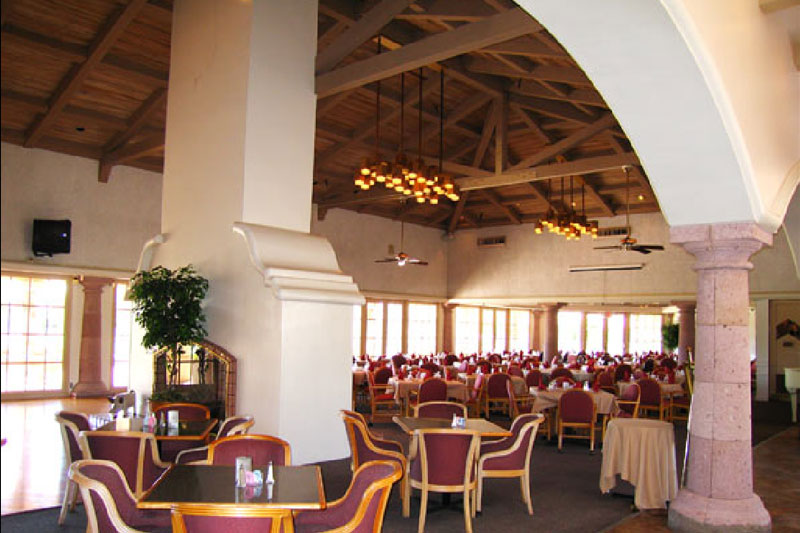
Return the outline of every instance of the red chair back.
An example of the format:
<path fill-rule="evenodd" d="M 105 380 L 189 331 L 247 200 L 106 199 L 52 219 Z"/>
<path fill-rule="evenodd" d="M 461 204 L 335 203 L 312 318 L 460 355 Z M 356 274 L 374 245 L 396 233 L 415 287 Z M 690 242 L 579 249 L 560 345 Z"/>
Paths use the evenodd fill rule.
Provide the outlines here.
<path fill-rule="evenodd" d="M 660 406 L 661 402 L 661 390 L 659 384 L 655 381 L 649 378 L 645 378 L 638 381 L 637 382 L 641 390 L 640 401 L 640 405 L 655 406 Z"/>
<path fill-rule="evenodd" d="M 487 394 L 488 398 L 492 399 L 507 398 L 508 394 L 506 384 L 510 379 L 509 375 L 505 373 L 499 373 L 490 375 L 487 382 Z"/>
<path fill-rule="evenodd" d="M 632 375 L 632 369 L 630 365 L 626 364 L 622 364 L 615 369 L 614 378 L 615 382 L 622 381 L 628 381 Z"/>
<path fill-rule="evenodd" d="M 423 382 L 420 386 L 418 400 L 421 403 L 435 401 L 447 401 L 447 385 L 445 381 L 439 378 L 432 378 Z"/>
<path fill-rule="evenodd" d="M 626 401 L 635 402 L 640 401 L 641 396 L 641 391 L 640 386 L 636 383 L 628 385 L 620 396 L 620 399 Z M 624 403 L 620 405 L 620 409 L 633 416 L 636 406 L 630 404 Z"/>
<path fill-rule="evenodd" d="M 542 380 L 542 372 L 536 369 L 534 369 L 529 371 L 525 378 L 526 383 L 527 387 L 538 387 Z"/>
<path fill-rule="evenodd" d="M 432 401 L 419 404 L 415 409 L 415 416 L 423 418 L 433 418 L 451 420 L 454 415 L 466 418 L 467 414 L 466 406 L 460 403 L 441 401 Z"/>
<path fill-rule="evenodd" d="M 594 410 L 594 401 L 592 397 L 589 393 L 582 390 L 573 389 L 565 392 L 559 399 L 559 411 L 561 420 L 568 423 L 588 423 L 592 421 Z"/>
<path fill-rule="evenodd" d="M 560 377 L 568 377 L 569 379 L 574 381 L 574 376 L 570 370 L 566 368 L 560 367 L 562 368 L 557 368 L 552 371 L 550 375 L 551 379 L 556 379 Z"/>
<path fill-rule="evenodd" d="M 374 371 L 373 376 L 374 384 L 379 385 L 383 385 L 387 384 L 391 376 L 392 376 L 392 372 L 390 368 L 384 366 Z"/>
<path fill-rule="evenodd" d="M 252 416 L 233 416 L 235 417 L 230 417 L 224 420 L 220 426 L 216 439 L 218 439 L 237 434 L 246 434 L 250 428 L 255 424 Z"/>
<path fill-rule="evenodd" d="M 291 451 L 289 443 L 276 437 L 261 435 L 235 435 L 216 440 L 209 445 L 208 458 L 209 463 L 215 465 L 235 465 L 236 457 L 247 456 L 252 458 L 253 466 L 265 466 L 271 461 L 275 466 L 291 465 Z"/>
<path fill-rule="evenodd" d="M 416 430 L 414 437 L 419 447 L 419 451 L 411 462 L 409 470 L 411 479 L 424 482 L 426 476 L 428 485 L 461 486 L 465 485 L 465 479 L 469 484 L 474 478 L 474 463 L 480 437 L 477 432 L 458 430 Z"/>
<path fill-rule="evenodd" d="M 614 386 L 614 378 L 613 374 L 609 371 L 604 371 L 599 374 L 597 378 L 599 386 Z"/>
<path fill-rule="evenodd" d="M 511 377 L 512 376 L 524 377 L 524 373 L 522 371 L 521 367 L 517 365 L 510 365 L 508 369 L 508 373 Z"/>
<path fill-rule="evenodd" d="M 161 463 L 153 434 L 138 432 L 106 431 L 85 431 L 80 434 L 81 445 L 86 459 L 103 460 L 111 461 L 116 464 L 122 472 L 132 493 L 138 495 L 149 488 L 166 469 Z M 141 462 L 141 478 L 138 477 Z"/>
<path fill-rule="evenodd" d="M 210 417 L 210 413 L 209 408 L 201 404 L 191 403 L 168 403 L 160 405 L 153 410 L 153 413 L 158 417 L 159 413 L 164 412 L 166 417 L 166 412 L 172 410 L 177 410 L 179 413 L 179 420 L 208 420 Z"/>

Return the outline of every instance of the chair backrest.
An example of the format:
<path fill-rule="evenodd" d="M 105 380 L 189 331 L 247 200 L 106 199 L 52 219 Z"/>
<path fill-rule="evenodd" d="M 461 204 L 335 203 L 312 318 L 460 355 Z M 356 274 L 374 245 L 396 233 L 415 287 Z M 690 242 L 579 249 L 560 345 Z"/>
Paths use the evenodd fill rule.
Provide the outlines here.
<path fill-rule="evenodd" d="M 536 369 L 531 369 L 525 377 L 527 387 L 538 387 L 542 380 L 542 374 L 540 370 Z"/>
<path fill-rule="evenodd" d="M 235 416 L 226 418 L 222 423 L 217 434 L 216 440 L 229 436 L 246 434 L 254 424 L 254 418 L 248 415 L 246 416 Z"/>
<path fill-rule="evenodd" d="M 563 393 L 559 399 L 559 416 L 563 422 L 572 423 L 588 423 L 593 421 L 595 416 L 595 406 L 593 398 L 588 392 L 577 389 L 573 389 Z"/>
<path fill-rule="evenodd" d="M 179 413 L 179 420 L 208 420 L 210 417 L 210 413 L 209 408 L 201 404 L 193 403 L 167 403 L 158 406 L 152 412 L 158 417 L 159 413 L 164 412 L 166 417 L 166 412 L 172 410 L 177 410 Z"/>
<path fill-rule="evenodd" d="M 560 367 L 553 370 L 550 375 L 551 379 L 556 379 L 560 377 L 567 377 L 572 380 L 574 380 L 574 375 L 568 368 Z"/>
<path fill-rule="evenodd" d="M 489 463 L 485 465 L 487 469 L 516 470 L 529 469 L 531 454 L 534 445 L 539 426 L 544 419 L 544 415 L 538 414 L 521 414 L 515 418 L 510 429 L 513 434 L 489 450 L 492 456 L 487 456 Z M 495 463 L 491 459 L 501 459 L 502 460 Z"/>
<path fill-rule="evenodd" d="M 626 364 L 621 364 L 615 369 L 614 378 L 615 382 L 621 381 L 625 381 L 629 380 L 632 375 L 632 369 L 630 365 Z"/>
<path fill-rule="evenodd" d="M 459 403 L 443 401 L 431 401 L 416 405 L 414 409 L 414 416 L 417 417 L 427 418 L 452 419 L 454 415 L 467 418 L 467 410 L 465 405 Z"/>
<path fill-rule="evenodd" d="M 409 458 L 411 462 L 409 469 L 411 479 L 420 481 L 424 484 L 442 486 L 453 489 L 470 485 L 475 481 L 474 467 L 480 440 L 480 434 L 475 431 L 455 429 L 423 429 L 414 431 Z"/>
<path fill-rule="evenodd" d="M 120 468 L 131 491 L 137 498 L 152 485 L 168 466 L 160 460 L 159 453 L 155 438 L 152 434 L 142 432 L 108 431 L 82 431 L 79 436 L 80 445 L 85 459 L 105 460 L 113 462 Z"/>
<path fill-rule="evenodd" d="M 291 465 L 291 449 L 289 443 L 279 438 L 265 435 L 233 435 L 209 443 L 208 452 L 208 463 L 214 465 L 235 465 L 236 457 L 245 456 L 251 457 L 253 466 L 260 465 L 266 465 L 271 461 L 277 466 Z"/>
<path fill-rule="evenodd" d="M 373 384 L 378 385 L 386 385 L 392 375 L 391 369 L 385 366 L 384 366 L 375 370 L 372 375 L 373 380 Z"/>
<path fill-rule="evenodd" d="M 430 362 L 426 362 L 420 366 L 420 369 L 429 371 L 432 375 L 438 373 L 436 372 L 440 372 L 440 366 L 435 363 Z"/>
<path fill-rule="evenodd" d="M 471 393 L 471 400 L 476 401 L 480 398 L 483 392 L 484 385 L 485 381 L 484 374 L 476 374 Z"/>
<path fill-rule="evenodd" d="M 687 363 L 684 368 L 686 386 L 689 394 L 693 395 L 694 366 L 693 363 Z"/>
<path fill-rule="evenodd" d="M 68 476 L 79 487 L 86 510 L 87 520 L 87 531 L 100 533 L 113 532 L 131 532 L 136 531 L 128 525 L 133 517 L 137 514 L 136 501 L 125 480 L 124 475 L 116 463 L 104 460 L 78 460 L 70 465 Z"/>
<path fill-rule="evenodd" d="M 377 460 L 390 460 L 396 462 L 401 466 L 401 470 L 405 469 L 405 456 L 398 451 L 386 450 L 375 445 L 371 435 L 367 428 L 366 422 L 361 414 L 353 411 L 342 410 L 341 415 L 344 422 L 349 444 L 351 449 L 352 465 L 354 471 L 358 469 L 364 463 Z"/>
<path fill-rule="evenodd" d="M 509 366 L 508 370 L 508 374 L 512 376 L 524 377 L 524 374 L 520 366 L 516 364 L 513 364 Z"/>
<path fill-rule="evenodd" d="M 597 377 L 598 382 L 600 386 L 614 386 L 614 375 L 609 371 L 602 371 Z"/>
<path fill-rule="evenodd" d="M 649 378 L 644 378 L 637 381 L 641 391 L 640 396 L 640 405 L 656 406 L 660 405 L 662 399 L 660 385 L 656 381 Z"/>
<path fill-rule="evenodd" d="M 447 401 L 447 383 L 443 379 L 437 378 L 432 378 L 423 382 L 420 386 L 418 400 L 420 403 L 434 401 Z"/>
<path fill-rule="evenodd" d="M 392 355 L 391 359 L 393 366 L 398 368 L 406 364 L 406 359 L 404 355 L 400 354 L 397 354 L 393 356 Z"/>
<path fill-rule="evenodd" d="M 496 374 L 491 374 L 488 378 L 486 389 L 488 399 L 494 399 L 507 398 L 508 393 L 507 392 L 506 382 L 510 381 L 510 376 L 505 373 L 500 373 Z"/>
<path fill-rule="evenodd" d="M 55 415 L 56 421 L 60 424 L 60 428 L 65 452 L 65 456 L 68 464 L 80 459 L 84 458 L 79 442 L 79 432 L 91 430 L 87 416 L 81 413 L 66 411 L 61 411 Z"/>
<path fill-rule="evenodd" d="M 641 390 L 637 382 L 626 387 L 620 396 L 620 398 L 624 403 L 619 404 L 620 409 L 633 416 L 637 412 L 641 394 Z M 631 402 L 633 403 L 626 403 Z"/>
<path fill-rule="evenodd" d="M 194 504 L 177 504 L 172 507 L 172 532 L 177 533 L 215 533 L 223 531 L 227 533 L 249 533 L 253 532 L 272 533 L 278 533 L 282 531 L 282 523 L 281 518 L 285 513 L 282 509 L 266 508 L 251 505 L 209 504 L 200 505 Z"/>

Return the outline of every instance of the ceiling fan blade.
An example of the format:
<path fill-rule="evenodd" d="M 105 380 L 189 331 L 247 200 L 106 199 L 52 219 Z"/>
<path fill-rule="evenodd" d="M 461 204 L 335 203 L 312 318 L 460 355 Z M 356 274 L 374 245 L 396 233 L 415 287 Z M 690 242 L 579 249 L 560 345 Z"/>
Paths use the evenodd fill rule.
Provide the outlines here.
<path fill-rule="evenodd" d="M 410 265 L 411 264 L 422 266 L 427 266 L 429 262 L 416 259 L 410 259 L 407 261 Z"/>
<path fill-rule="evenodd" d="M 622 248 L 618 245 L 614 245 L 612 246 L 604 246 L 594 247 L 594 249 L 620 249 Z"/>
<path fill-rule="evenodd" d="M 629 250 L 634 251 L 644 254 L 649 254 L 652 252 L 649 250 L 641 246 L 632 246 Z"/>
<path fill-rule="evenodd" d="M 664 247 L 661 245 L 637 245 L 638 247 L 650 250 L 658 250 L 663 251 Z"/>
<path fill-rule="evenodd" d="M 392 263 L 397 262 L 397 259 L 395 258 L 387 258 L 383 259 L 375 260 L 376 263 Z"/>

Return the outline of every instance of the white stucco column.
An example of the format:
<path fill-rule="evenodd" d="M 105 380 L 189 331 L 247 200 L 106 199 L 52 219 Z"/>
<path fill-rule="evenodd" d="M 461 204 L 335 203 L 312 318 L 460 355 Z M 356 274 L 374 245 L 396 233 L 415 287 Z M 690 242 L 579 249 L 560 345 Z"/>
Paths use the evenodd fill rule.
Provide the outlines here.
<path fill-rule="evenodd" d="M 765 244 L 771 244 L 772 236 L 753 223 L 677 226 L 671 229 L 671 242 L 682 246 L 697 259 L 694 268 L 698 274 L 694 395 L 689 423 L 689 454 L 686 469 L 686 483 L 669 509 L 669 527 L 678 531 L 770 531 L 770 517 L 759 497 L 753 493 L 749 351 L 748 347 L 749 301 L 748 273 L 752 266 L 748 259 Z"/>
<path fill-rule="evenodd" d="M 546 304 L 544 307 L 544 361 L 549 362 L 558 352 L 558 310 L 564 305 L 560 303 Z"/>
<path fill-rule="evenodd" d="M 165 158 L 162 225 L 165 242 L 157 247 L 153 263 L 174 267 L 192 263 L 211 283 L 205 306 L 209 338 L 238 358 L 237 411 L 255 416 L 253 432 L 275 435 L 290 442 L 294 464 L 345 457 L 349 452 L 339 410 L 351 406 L 351 360 L 352 304 L 363 301 L 351 278 L 340 272 L 336 257 L 327 240 L 310 234 L 315 118 L 314 65 L 317 43 L 317 0 L 272 1 L 210 0 L 177 0 L 174 7 Z"/>

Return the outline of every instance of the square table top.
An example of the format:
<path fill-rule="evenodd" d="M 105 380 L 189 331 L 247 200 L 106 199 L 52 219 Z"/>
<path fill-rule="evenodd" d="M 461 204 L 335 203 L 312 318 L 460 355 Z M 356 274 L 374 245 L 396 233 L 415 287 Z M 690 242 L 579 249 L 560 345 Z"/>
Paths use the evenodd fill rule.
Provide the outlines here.
<path fill-rule="evenodd" d="M 444 419 L 430 418 L 405 417 L 395 416 L 393 420 L 400 428 L 408 434 L 412 434 L 416 429 L 451 429 L 451 420 Z M 481 434 L 481 437 L 502 437 L 511 436 L 511 432 L 483 418 L 467 418 L 463 429 L 477 431 Z"/>
<path fill-rule="evenodd" d="M 289 510 L 312 509 L 325 509 L 326 502 L 320 467 L 316 465 L 292 466 L 273 466 L 275 483 L 271 487 L 265 483 L 255 487 L 238 488 L 235 484 L 235 467 L 231 465 L 189 465 L 177 464 L 170 467 L 148 491 L 137 501 L 137 507 L 149 509 L 169 509 L 174 504 L 230 504 L 234 505 L 251 504 L 255 506 Z M 266 467 L 259 469 L 266 471 Z"/>
<path fill-rule="evenodd" d="M 181 420 L 177 428 L 161 427 L 158 423 L 153 427 L 148 427 L 144 425 L 144 419 L 141 417 L 133 417 L 128 419 L 130 420 L 130 428 L 124 431 L 137 431 L 151 433 L 155 436 L 156 440 L 189 440 L 194 441 L 205 440 L 216 425 L 218 421 L 215 417 L 207 420 Z M 105 431 L 117 431 L 117 426 L 114 420 L 97 429 Z"/>

